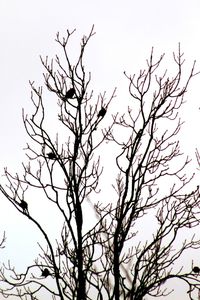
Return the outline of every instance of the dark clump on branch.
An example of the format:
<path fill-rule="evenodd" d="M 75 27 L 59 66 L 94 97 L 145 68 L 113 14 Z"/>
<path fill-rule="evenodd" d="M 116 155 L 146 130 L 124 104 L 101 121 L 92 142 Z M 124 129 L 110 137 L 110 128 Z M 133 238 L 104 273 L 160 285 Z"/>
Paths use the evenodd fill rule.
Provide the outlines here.
<path fill-rule="evenodd" d="M 50 273 L 48 269 L 46 267 L 43 271 L 42 269 L 42 273 L 41 276 L 46 278 L 46 277 L 50 275 Z"/>
<path fill-rule="evenodd" d="M 97 116 L 98 118 L 102 117 L 102 119 L 105 115 L 107 111 L 106 110 L 104 107 L 102 107 L 99 112 Z"/>
<path fill-rule="evenodd" d="M 193 268 L 193 272 L 197 274 L 198 273 L 200 273 L 200 268 L 196 266 Z"/>
<path fill-rule="evenodd" d="M 22 200 L 21 199 L 21 203 L 19 203 L 19 206 L 24 210 L 22 211 L 27 211 L 28 209 L 28 205 L 26 201 Z"/>
<path fill-rule="evenodd" d="M 69 89 L 66 93 L 66 94 L 63 99 L 63 101 L 66 101 L 68 99 L 72 99 L 75 93 L 75 89 L 73 88 Z"/>
<path fill-rule="evenodd" d="M 56 155 L 52 152 L 48 153 L 47 154 L 48 158 L 51 159 L 56 159 L 57 158 Z"/>

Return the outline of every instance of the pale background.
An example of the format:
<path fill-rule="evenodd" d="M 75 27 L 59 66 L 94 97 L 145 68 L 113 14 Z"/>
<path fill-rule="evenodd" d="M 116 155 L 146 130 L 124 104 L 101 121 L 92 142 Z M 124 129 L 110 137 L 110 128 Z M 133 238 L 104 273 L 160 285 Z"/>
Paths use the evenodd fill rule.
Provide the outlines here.
<path fill-rule="evenodd" d="M 133 74 L 143 67 L 153 45 L 155 49 L 155 55 L 166 53 L 166 66 L 170 68 L 172 61 L 172 52 L 177 50 L 179 41 L 185 54 L 186 62 L 184 70 L 186 75 L 195 58 L 197 62 L 197 69 L 200 70 L 200 44 L 199 40 L 200 30 L 200 0 L 170 0 L 166 1 L 158 0 L 126 0 L 122 1 L 114 0 L 89 1 L 49 0 L 0 0 L 0 107 L 1 111 L 0 122 L 0 137 L 1 141 L 0 154 L 0 174 L 3 174 L 3 167 L 7 166 L 14 172 L 21 168 L 21 162 L 24 158 L 23 148 L 27 141 L 21 115 L 22 106 L 27 111 L 31 111 L 29 80 L 42 84 L 42 69 L 39 59 L 39 54 L 53 56 L 57 53 L 58 46 L 54 41 L 57 30 L 64 35 L 67 29 L 71 30 L 78 29 L 74 38 L 75 45 L 79 46 L 80 37 L 89 32 L 93 23 L 97 33 L 89 44 L 87 55 L 87 68 L 94 74 L 91 88 L 98 92 L 106 90 L 110 93 L 117 85 L 117 105 L 122 105 L 123 97 L 127 97 L 127 82 L 123 74 L 124 69 Z M 1 197 L 0 222 L 0 232 L 7 231 L 7 249 L 2 251 L 0 260 L 6 259 L 10 257 L 12 262 L 21 268 L 23 264 L 30 263 L 39 249 L 32 248 L 38 238 L 33 226 L 28 224 L 24 217 L 16 215 L 11 205 L 7 204 L 5 199 Z M 185 122 L 182 133 L 181 144 L 185 153 L 190 155 L 195 161 L 194 150 L 199 147 L 198 132 L 200 107 L 199 90 L 200 77 L 196 77 L 189 86 L 189 91 L 186 97 L 187 102 L 182 110 L 181 116 Z M 176 294 L 167 299 L 188 299 L 181 288 L 176 283 Z"/>

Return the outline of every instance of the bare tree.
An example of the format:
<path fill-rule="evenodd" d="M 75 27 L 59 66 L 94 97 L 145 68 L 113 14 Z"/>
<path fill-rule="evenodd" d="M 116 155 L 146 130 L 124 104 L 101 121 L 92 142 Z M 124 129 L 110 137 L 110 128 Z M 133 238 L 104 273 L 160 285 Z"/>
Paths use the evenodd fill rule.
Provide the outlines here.
<path fill-rule="evenodd" d="M 188 285 L 188 296 L 191 300 L 200 287 L 200 266 L 194 266 L 192 260 L 188 267 L 181 266 L 183 253 L 200 248 L 200 240 L 194 236 L 194 228 L 199 225 L 199 186 L 191 188 L 194 175 L 188 177 L 185 173 L 190 160 L 181 153 L 178 137 L 182 124 L 178 112 L 184 102 L 184 97 L 190 81 L 196 74 L 193 65 L 186 81 L 182 83 L 182 68 L 184 61 L 180 48 L 173 58 L 177 70 L 173 76 L 169 76 L 167 71 L 159 75 L 164 54 L 158 60 L 154 59 L 153 48 L 147 63 L 147 67 L 136 75 L 124 74 L 129 84 L 130 103 L 125 112 L 121 114 L 117 112 L 113 115 L 109 114 L 110 102 L 114 101 L 116 89 L 107 100 L 105 93 L 99 95 L 96 100 L 89 86 L 92 74 L 86 72 L 83 59 L 88 42 L 94 34 L 93 26 L 88 36 L 83 37 L 78 57 L 74 64 L 69 54 L 70 40 L 73 33 L 68 31 L 66 37 L 62 38 L 57 34 L 56 41 L 63 50 L 63 58 L 57 56 L 52 60 L 41 58 L 41 62 L 45 70 L 44 80 L 47 90 L 58 99 L 55 120 L 51 121 L 56 130 L 55 136 L 52 128 L 48 129 L 47 123 L 50 104 L 45 102 L 42 87 L 36 88 L 34 82 L 30 82 L 32 91 L 31 98 L 34 109 L 33 115 L 29 116 L 23 111 L 23 122 L 31 142 L 26 146 L 27 163 L 23 163 L 23 175 L 14 175 L 5 168 L 6 185 L 0 184 L 1 191 L 16 209 L 20 213 L 36 226 L 43 236 L 45 245 L 39 244 L 41 253 L 32 265 L 28 266 L 24 272 L 19 274 L 10 262 L 0 268 L 0 293 L 5 297 L 25 299 L 43 299 L 42 292 L 46 293 L 49 299 L 130 299 L 139 300 L 149 296 L 157 296 L 168 295 L 171 291 L 166 289 L 166 283 L 171 279 L 181 280 Z M 113 194 L 103 201 L 97 203 L 95 194 L 99 192 L 99 184 L 103 169 L 101 162 L 101 150 L 104 142 L 110 142 L 118 153 L 115 160 L 118 175 L 109 182 L 113 185 Z M 48 228 L 39 219 L 30 202 L 30 192 L 39 191 L 55 209 L 55 215 L 62 223 L 56 242 L 48 232 Z M 88 206 L 94 212 L 90 228 L 88 229 Z M 184 237 L 185 232 L 187 237 L 180 240 L 180 234 Z"/>

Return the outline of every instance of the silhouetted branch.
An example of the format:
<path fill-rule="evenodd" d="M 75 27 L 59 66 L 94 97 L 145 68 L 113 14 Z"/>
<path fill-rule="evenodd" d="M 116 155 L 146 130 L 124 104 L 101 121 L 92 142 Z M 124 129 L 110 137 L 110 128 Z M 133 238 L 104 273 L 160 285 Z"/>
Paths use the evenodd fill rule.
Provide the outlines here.
<path fill-rule="evenodd" d="M 37 88 L 34 82 L 30 82 L 33 112 L 30 116 L 23 110 L 22 115 L 24 126 L 30 140 L 25 147 L 27 162 L 22 163 L 22 175 L 11 173 L 6 167 L 3 174 L 7 184 L 0 184 L 0 191 L 19 213 L 33 223 L 44 238 L 44 243 L 38 243 L 40 252 L 32 265 L 28 266 L 23 273 L 19 273 L 9 262 L 0 268 L 0 292 L 3 297 L 26 299 L 41 299 L 44 293 L 53 300 L 76 299 L 141 300 L 148 295 L 159 297 L 171 294 L 164 284 L 172 279 L 182 280 L 188 287 L 188 295 L 191 299 L 200 290 L 200 265 L 183 266 L 181 261 L 183 254 L 200 248 L 200 240 L 193 232 L 199 225 L 200 197 L 199 186 L 192 189 L 194 174 L 189 175 L 185 172 L 191 160 L 181 152 L 178 136 L 183 123 L 179 115 L 189 83 L 196 74 L 194 63 L 186 80 L 182 83 L 182 70 L 184 58 L 179 46 L 177 54 L 173 53 L 173 62 L 177 69 L 172 77 L 166 69 L 160 76 L 159 71 L 164 59 L 164 53 L 155 61 L 153 48 L 147 61 L 146 68 L 139 71 L 138 75 L 129 75 L 125 72 L 130 98 L 126 112 L 120 112 L 110 115 L 110 105 L 116 95 L 116 88 L 109 98 L 105 92 L 95 96 L 93 91 L 89 89 L 91 74 L 85 70 L 84 59 L 85 51 L 94 33 L 94 25 L 86 38 L 82 38 L 78 57 L 74 61 L 70 56 L 70 40 L 75 31 L 67 32 L 66 37 L 62 38 L 57 33 L 56 41 L 63 51 L 63 58 L 56 55 L 55 59 L 40 58 L 45 71 L 43 75 L 46 90 L 54 96 L 58 108 L 51 111 L 50 101 L 46 103 L 42 87 Z M 97 201 L 96 195 L 101 192 L 99 187 L 104 169 L 101 162 L 103 145 L 106 141 L 113 144 L 113 153 L 118 150 L 114 163 L 108 161 L 108 166 L 113 169 L 113 178 L 106 178 L 113 187 L 113 195 L 106 193 L 101 201 Z M 59 234 L 56 239 L 49 230 L 52 224 L 45 224 L 47 211 L 46 204 L 53 208 L 55 219 L 47 221 L 58 227 Z M 32 196 L 37 191 L 40 196 L 40 204 L 33 203 Z M 43 210 L 44 217 L 41 222 L 37 213 Z M 197 162 L 200 162 L 198 150 L 196 150 Z M 118 171 L 115 177 L 114 168 Z M 3 247 L 4 237 L 0 246 Z"/>

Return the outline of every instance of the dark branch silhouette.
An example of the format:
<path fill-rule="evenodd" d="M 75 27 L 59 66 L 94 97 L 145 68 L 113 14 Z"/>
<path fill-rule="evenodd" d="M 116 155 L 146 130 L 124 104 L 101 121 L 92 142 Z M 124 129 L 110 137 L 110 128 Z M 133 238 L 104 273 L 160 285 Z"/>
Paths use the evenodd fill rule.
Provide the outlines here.
<path fill-rule="evenodd" d="M 81 42 L 79 56 L 75 61 L 69 56 L 70 40 L 74 32 L 67 31 L 66 37 L 62 38 L 57 34 L 56 41 L 63 51 L 63 58 L 57 56 L 52 60 L 40 58 L 45 71 L 44 78 L 45 87 L 56 98 L 52 105 L 58 104 L 53 121 L 58 132 L 54 136 L 48 126 L 49 106 L 45 104 L 41 87 L 36 88 L 34 82 L 30 82 L 33 113 L 29 117 L 23 109 L 23 123 L 30 141 L 26 148 L 27 162 L 22 164 L 23 175 L 13 174 L 5 168 L 4 177 L 8 182 L 0 184 L 0 189 L 5 199 L 11 203 L 22 216 L 33 223 L 44 239 L 44 245 L 39 244 L 40 253 L 32 265 L 25 268 L 23 273 L 19 273 L 10 263 L 1 265 L 0 274 L 0 296 L 26 300 L 31 299 L 43 299 L 43 292 L 51 299 L 57 300 L 74 299 L 119 300 L 123 299 L 142 300 L 149 296 L 161 297 L 169 295 L 171 291 L 167 289 L 166 283 L 172 279 L 181 281 L 188 286 L 188 299 L 193 299 L 200 289 L 199 263 L 191 261 L 186 267 L 182 260 L 184 254 L 192 250 L 198 254 L 200 247 L 200 241 L 195 232 L 199 226 L 200 208 L 200 198 L 199 187 L 193 184 L 194 174 L 189 175 L 187 168 L 191 160 L 181 152 L 178 138 L 182 125 L 179 115 L 191 79 L 197 74 L 194 69 L 195 62 L 184 83 L 182 79 L 184 58 L 179 46 L 177 54 L 173 53 L 173 62 L 176 67 L 175 74 L 161 73 L 160 68 L 164 60 L 164 54 L 156 60 L 152 49 L 146 67 L 133 75 L 124 74 L 128 84 L 129 96 L 123 112 L 110 113 L 110 104 L 115 98 L 116 88 L 108 98 L 105 92 L 96 96 L 90 88 L 91 74 L 87 72 L 84 63 L 85 50 L 94 33 L 93 26 L 88 36 L 84 36 Z M 48 208 L 44 212 L 44 222 L 40 222 L 34 207 L 35 203 L 31 203 L 30 194 L 33 195 L 36 190 L 55 211 L 55 220 L 48 220 Z M 103 160 L 107 153 L 107 143 L 112 144 L 112 156 L 114 160 L 109 159 L 107 167 L 113 171 L 113 178 L 106 177 L 113 189 L 113 195 L 104 189 L 101 179 L 106 176 L 107 166 L 103 170 Z M 62 227 L 57 228 L 60 233 L 55 241 L 49 229 L 53 226 L 57 226 L 56 217 L 62 223 Z M 197 150 L 197 161 L 200 162 L 200 157 Z"/>

